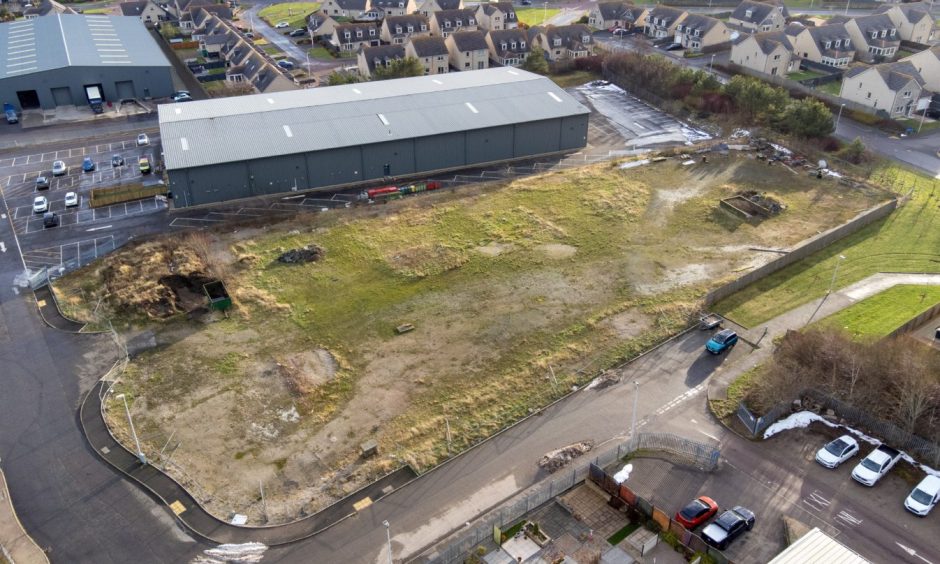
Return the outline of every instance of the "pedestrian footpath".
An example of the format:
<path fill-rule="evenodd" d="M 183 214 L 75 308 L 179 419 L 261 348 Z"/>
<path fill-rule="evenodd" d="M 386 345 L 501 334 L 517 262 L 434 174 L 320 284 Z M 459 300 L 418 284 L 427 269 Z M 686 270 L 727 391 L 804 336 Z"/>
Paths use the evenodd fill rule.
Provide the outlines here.
<path fill-rule="evenodd" d="M 49 560 L 46 555 L 24 529 L 16 515 L 3 472 L 0 469 L 0 556 L 16 564 L 48 564 Z"/>

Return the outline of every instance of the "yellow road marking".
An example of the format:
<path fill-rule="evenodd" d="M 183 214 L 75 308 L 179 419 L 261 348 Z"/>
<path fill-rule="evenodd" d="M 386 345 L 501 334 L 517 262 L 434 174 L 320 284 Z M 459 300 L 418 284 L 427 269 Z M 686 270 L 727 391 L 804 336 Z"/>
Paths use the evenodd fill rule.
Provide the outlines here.
<path fill-rule="evenodd" d="M 370 497 L 367 497 L 355 503 L 354 503 L 353 507 L 357 512 L 367 508 L 372 505 L 372 501 Z"/>
<path fill-rule="evenodd" d="M 170 504 L 169 506 L 173 512 L 178 516 L 187 510 L 181 502 L 177 500 Z"/>

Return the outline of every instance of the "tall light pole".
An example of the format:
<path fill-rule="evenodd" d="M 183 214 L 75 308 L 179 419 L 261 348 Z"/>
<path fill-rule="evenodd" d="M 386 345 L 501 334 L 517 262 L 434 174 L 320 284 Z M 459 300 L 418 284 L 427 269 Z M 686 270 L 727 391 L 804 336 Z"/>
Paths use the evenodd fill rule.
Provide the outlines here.
<path fill-rule="evenodd" d="M 141 464 L 146 465 L 147 461 L 145 454 L 142 452 L 129 409 L 126 399 L 126 394 L 119 394 L 114 398 L 123 400 L 124 405 L 132 436 L 135 442 L 136 448 L 136 455 Z"/>
<path fill-rule="evenodd" d="M 848 15 L 851 0 L 847 0 L 846 8 L 845 11 L 845 15 Z"/>
<path fill-rule="evenodd" d="M 836 263 L 829 287 L 827 291 L 827 295 L 831 294 L 836 279 L 840 264 L 847 258 L 843 255 L 839 255 L 837 263 Z"/>
<path fill-rule="evenodd" d="M 712 53 L 709 65 L 709 73 L 712 73 L 713 71 L 713 65 L 714 59 L 716 55 Z"/>
<path fill-rule="evenodd" d="M 634 381 L 635 390 L 634 391 L 634 401 L 632 417 L 631 428 L 631 441 L 635 435 L 636 421 L 637 410 L 638 398 L 638 381 Z"/>
<path fill-rule="evenodd" d="M 391 541 L 390 536 L 390 523 L 385 519 L 382 523 L 386 529 L 387 537 L 388 564 L 393 564 L 392 551 Z"/>
<path fill-rule="evenodd" d="M 843 102 L 840 106 L 840 107 L 834 129 L 837 130 L 841 117 L 843 109 L 844 109 L 845 105 Z"/>
<path fill-rule="evenodd" d="M 548 2 L 547 1 L 543 3 L 543 20 L 542 25 L 547 25 L 547 6 Z"/>
<path fill-rule="evenodd" d="M 926 113 L 929 107 L 929 102 L 925 107 L 921 117 L 921 118 L 917 131 L 918 135 L 919 134 L 924 123 L 926 115 Z"/>

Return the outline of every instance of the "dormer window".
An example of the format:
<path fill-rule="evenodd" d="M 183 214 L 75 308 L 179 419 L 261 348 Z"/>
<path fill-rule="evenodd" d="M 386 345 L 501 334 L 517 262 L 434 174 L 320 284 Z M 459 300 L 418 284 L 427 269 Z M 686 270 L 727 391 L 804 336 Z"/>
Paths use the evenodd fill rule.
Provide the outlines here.
<path fill-rule="evenodd" d="M 451 23 L 449 20 L 444 22 L 444 26 L 445 28 L 449 28 L 451 27 Z"/>
<path fill-rule="evenodd" d="M 585 44 L 590 43 L 591 39 L 590 35 L 582 35 L 581 42 Z"/>
<path fill-rule="evenodd" d="M 408 33 L 412 33 L 414 32 L 414 28 L 413 25 L 408 25 L 407 29 Z"/>
<path fill-rule="evenodd" d="M 356 37 L 358 38 L 362 38 L 362 32 L 361 30 L 357 30 L 356 33 Z"/>
<path fill-rule="evenodd" d="M 682 31 L 682 25 L 680 24 L 676 27 L 676 31 L 681 33 Z"/>
<path fill-rule="evenodd" d="M 751 18 L 752 16 L 752 10 L 748 9 L 747 11 L 746 9 L 745 16 L 747 18 Z"/>
<path fill-rule="evenodd" d="M 562 43 L 561 38 L 555 38 L 553 41 L 553 45 L 556 46 L 561 46 Z"/>
<path fill-rule="evenodd" d="M 507 50 L 507 44 L 504 42 L 503 41 L 500 45 L 500 49 L 503 51 Z"/>
<path fill-rule="evenodd" d="M 844 46 L 847 50 L 850 46 L 850 39 L 845 39 L 844 42 Z"/>
<path fill-rule="evenodd" d="M 473 18 L 469 18 L 468 21 L 468 25 L 475 25 L 475 22 Z"/>
<path fill-rule="evenodd" d="M 827 41 L 825 44 L 825 48 L 828 49 L 832 48 L 831 47 L 831 41 Z"/>
<path fill-rule="evenodd" d="M 876 39 L 878 35 L 877 30 L 876 32 L 872 32 L 871 37 L 872 39 Z"/>
<path fill-rule="evenodd" d="M 695 36 L 698 37 L 700 36 L 700 30 L 696 29 L 694 33 Z"/>
<path fill-rule="evenodd" d="M 881 35 L 882 38 L 885 38 L 887 34 L 887 30 L 882 30 Z"/>
<path fill-rule="evenodd" d="M 525 49 L 526 47 L 526 45 L 524 41 L 521 41 L 520 43 L 520 47 L 521 49 Z"/>
<path fill-rule="evenodd" d="M 344 36 L 346 39 L 350 39 L 351 37 L 351 33 L 349 31 L 345 31 L 347 32 L 344 32 Z"/>
<path fill-rule="evenodd" d="M 456 27 L 462 27 L 462 22 L 461 20 L 457 20 L 456 23 Z"/>
<path fill-rule="evenodd" d="M 838 40 L 838 38 L 835 42 L 835 48 L 839 48 L 841 44 L 841 40 Z"/>
<path fill-rule="evenodd" d="M 517 47 L 517 45 L 515 41 L 512 41 L 511 43 L 511 47 L 514 51 Z"/>
<path fill-rule="evenodd" d="M 895 29 L 891 29 L 890 31 L 890 35 L 891 37 L 895 37 L 896 33 L 896 31 Z"/>
<path fill-rule="evenodd" d="M 369 36 L 371 37 L 375 37 L 376 33 L 376 29 L 373 28 L 369 30 Z"/>
<path fill-rule="evenodd" d="M 395 29 L 395 33 L 397 34 L 401 34 L 402 32 L 402 28 L 400 25 L 396 25 Z"/>

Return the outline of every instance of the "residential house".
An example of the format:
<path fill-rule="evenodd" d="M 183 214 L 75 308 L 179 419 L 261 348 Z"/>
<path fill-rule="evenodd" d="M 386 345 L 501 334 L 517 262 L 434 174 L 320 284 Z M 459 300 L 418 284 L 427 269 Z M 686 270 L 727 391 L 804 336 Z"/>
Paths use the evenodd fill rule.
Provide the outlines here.
<path fill-rule="evenodd" d="M 393 44 L 404 45 L 410 37 L 421 36 L 428 36 L 431 32 L 428 20 L 421 14 L 416 13 L 412 14 L 399 16 L 389 16 L 385 18 L 382 24 L 380 35 L 381 40 L 386 43 Z"/>
<path fill-rule="evenodd" d="M 676 26 L 684 20 L 689 14 L 683 10 L 667 6 L 658 5 L 648 11 L 644 24 L 644 34 L 655 39 L 660 39 L 668 37 L 674 37 Z"/>
<path fill-rule="evenodd" d="M 728 42 L 730 38 L 730 30 L 722 21 L 709 16 L 698 14 L 689 14 L 675 27 L 675 43 L 681 44 L 686 51 L 699 54 L 704 48 Z"/>
<path fill-rule="evenodd" d="M 375 10 L 379 12 L 379 20 L 392 16 L 403 16 L 414 12 L 416 7 L 413 0 L 370 0 L 370 9 Z"/>
<path fill-rule="evenodd" d="M 786 25 L 787 12 L 785 6 L 751 0 L 743 0 L 734 10 L 728 21 L 730 25 L 742 28 L 751 32 L 782 31 Z"/>
<path fill-rule="evenodd" d="M 885 111 L 893 118 L 911 116 L 916 110 L 924 108 L 929 102 L 929 95 L 920 103 L 925 84 L 924 79 L 913 65 L 907 60 L 870 66 L 862 66 L 851 69 L 844 75 L 840 94 L 842 98 Z"/>
<path fill-rule="evenodd" d="M 878 8 L 875 13 L 884 14 L 891 18 L 902 40 L 925 44 L 929 43 L 932 38 L 934 19 L 930 13 L 929 5 L 923 2 L 914 3 L 886 4 Z"/>
<path fill-rule="evenodd" d="M 405 47 L 406 57 L 416 57 L 421 63 L 425 70 L 425 74 L 441 74 L 449 72 L 449 52 L 444 38 L 437 36 L 431 36 L 427 37 L 414 37 L 409 40 Z"/>
<path fill-rule="evenodd" d="M 539 27 L 529 29 L 530 43 L 538 44 L 544 52 L 549 61 L 555 61 L 585 57 L 593 53 L 594 47 L 591 30 L 586 24 L 571 24 L 573 25 Z"/>
<path fill-rule="evenodd" d="M 201 7 L 207 7 L 217 5 L 213 0 L 172 0 L 165 5 L 166 10 L 176 19 L 182 20 L 184 15 L 193 11 Z M 229 9 L 227 19 L 231 19 L 231 13 Z"/>
<path fill-rule="evenodd" d="M 405 59 L 405 45 L 380 45 L 378 46 L 363 47 L 358 54 L 357 61 L 359 74 L 366 79 L 371 79 L 374 73 L 376 68 L 388 67 L 395 61 Z"/>
<path fill-rule="evenodd" d="M 242 40 L 233 32 L 231 33 L 221 33 L 204 36 L 199 42 L 199 50 L 203 52 L 208 59 L 216 59 L 221 58 L 221 54 L 227 45 Z"/>
<path fill-rule="evenodd" d="M 799 59 L 793 55 L 793 48 L 784 31 L 760 32 L 754 35 L 742 36 L 732 45 L 730 57 L 732 63 L 751 69 L 757 72 L 769 75 L 785 75 L 799 68 Z"/>
<path fill-rule="evenodd" d="M 805 27 L 798 24 L 790 24 L 785 30 L 794 48 L 794 52 L 801 58 L 837 68 L 846 68 L 855 58 L 855 49 L 851 37 L 843 24 L 835 23 L 830 25 Z"/>
<path fill-rule="evenodd" d="M 454 69 L 462 71 L 485 69 L 489 67 L 489 50 L 485 35 L 482 31 L 461 31 L 450 34 L 444 41 L 448 49 L 450 66 Z"/>
<path fill-rule="evenodd" d="M 348 52 L 357 52 L 363 46 L 375 46 L 380 44 L 379 29 L 372 23 L 347 23 L 335 25 L 332 37 L 329 41 L 341 51 Z"/>
<path fill-rule="evenodd" d="M 940 93 L 940 46 L 936 46 L 914 54 L 902 59 L 902 62 L 908 62 L 912 64 L 921 76 L 925 84 L 926 89 L 935 93 Z"/>
<path fill-rule="evenodd" d="M 900 37 L 892 20 L 885 14 L 874 14 L 850 18 L 840 18 L 853 41 L 856 51 L 857 60 L 867 62 L 891 60 L 898 51 L 900 44 Z"/>
<path fill-rule="evenodd" d="M 360 19 L 369 8 L 368 4 L 368 0 L 326 0 L 321 4 L 320 11 L 329 16 L 334 17 L 342 17 L 352 19 Z"/>
<path fill-rule="evenodd" d="M 476 19 L 480 28 L 487 31 L 496 30 L 512 29 L 518 27 L 518 22 L 512 2 L 506 1 L 481 3 L 480 2 L 475 13 Z"/>
<path fill-rule="evenodd" d="M 335 27 L 338 23 L 330 16 L 322 12 L 316 12 L 308 16 L 306 20 L 307 28 L 310 35 L 314 40 L 322 38 L 328 39 L 332 37 Z"/>
<path fill-rule="evenodd" d="M 491 31 L 487 33 L 486 40 L 489 50 L 490 59 L 497 65 L 515 67 L 522 65 L 528 57 L 530 52 L 528 37 L 525 30 L 517 28 L 507 30 Z"/>
<path fill-rule="evenodd" d="M 464 7 L 463 0 L 417 0 L 417 5 L 415 9 L 415 12 L 422 14 L 430 20 L 434 12 L 461 9 Z"/>
<path fill-rule="evenodd" d="M 472 9 L 455 9 L 453 10 L 445 10 L 434 12 L 431 16 L 430 20 L 432 35 L 440 36 L 445 38 L 450 34 L 457 31 L 472 31 L 477 30 L 477 23 L 476 18 Z"/>
<path fill-rule="evenodd" d="M 647 12 L 646 8 L 638 7 L 626 1 L 598 2 L 588 14 L 588 25 L 598 29 L 604 29 L 610 31 L 617 29 L 629 30 L 635 27 L 643 27 Z"/>
<path fill-rule="evenodd" d="M 135 1 L 121 2 L 119 5 L 122 15 L 128 17 L 139 17 L 144 24 L 149 27 L 158 26 L 160 22 L 171 20 L 173 19 L 172 15 L 164 8 L 152 0 L 137 0 Z"/>

